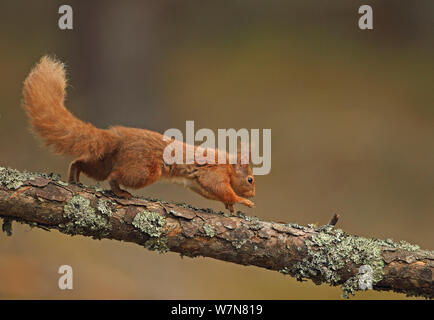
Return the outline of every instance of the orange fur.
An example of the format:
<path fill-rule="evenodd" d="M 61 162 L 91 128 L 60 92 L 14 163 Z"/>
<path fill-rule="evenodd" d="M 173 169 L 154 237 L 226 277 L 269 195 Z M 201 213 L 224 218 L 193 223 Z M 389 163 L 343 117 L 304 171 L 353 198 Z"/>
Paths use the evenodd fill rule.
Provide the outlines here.
<path fill-rule="evenodd" d="M 70 165 L 68 181 L 72 183 L 78 183 L 81 172 L 98 181 L 107 180 L 116 196 L 131 198 L 131 193 L 121 189 L 120 185 L 135 189 L 141 188 L 153 183 L 160 179 L 172 182 L 184 183 L 190 189 L 209 199 L 222 201 L 229 210 L 234 211 L 233 204 L 240 203 L 253 208 L 253 202 L 243 197 L 251 197 L 255 195 L 255 183 L 250 165 L 236 164 L 177 164 L 168 165 L 163 160 L 163 152 L 169 142 L 163 140 L 162 134 L 148 130 L 115 126 L 106 130 L 97 128 L 74 117 L 64 106 L 66 82 L 64 64 L 45 55 L 29 74 L 24 83 L 23 94 L 23 106 L 27 113 L 34 132 L 41 136 L 47 145 L 53 147 L 56 153 L 74 156 L 76 158 Z M 183 144 L 185 150 L 188 146 Z"/>

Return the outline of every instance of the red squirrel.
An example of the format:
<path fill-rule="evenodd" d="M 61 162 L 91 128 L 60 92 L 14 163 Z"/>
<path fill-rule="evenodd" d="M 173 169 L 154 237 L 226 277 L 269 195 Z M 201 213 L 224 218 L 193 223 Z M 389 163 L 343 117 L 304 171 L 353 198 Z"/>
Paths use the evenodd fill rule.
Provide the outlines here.
<path fill-rule="evenodd" d="M 238 155 L 236 164 L 224 163 L 200 164 L 195 161 L 191 164 L 166 164 L 163 158 L 164 149 L 171 141 L 165 141 L 162 134 L 149 130 L 115 126 L 105 129 L 100 129 L 80 120 L 67 110 L 64 104 L 67 82 L 63 63 L 44 55 L 24 81 L 23 96 L 23 106 L 29 118 L 34 132 L 40 135 L 48 146 L 52 146 L 56 153 L 76 157 L 70 164 L 68 182 L 77 184 L 81 173 L 98 181 L 108 180 L 111 188 L 115 195 L 129 199 L 133 196 L 130 193 L 121 189 L 120 185 L 128 188 L 139 189 L 151 184 L 160 179 L 172 182 L 180 182 L 206 198 L 223 202 L 226 208 L 233 212 L 235 202 L 252 208 L 255 204 L 247 198 L 255 196 L 255 181 L 250 164 L 242 164 Z M 184 149 L 191 146 L 184 144 Z M 217 156 L 218 151 L 214 150 Z"/>

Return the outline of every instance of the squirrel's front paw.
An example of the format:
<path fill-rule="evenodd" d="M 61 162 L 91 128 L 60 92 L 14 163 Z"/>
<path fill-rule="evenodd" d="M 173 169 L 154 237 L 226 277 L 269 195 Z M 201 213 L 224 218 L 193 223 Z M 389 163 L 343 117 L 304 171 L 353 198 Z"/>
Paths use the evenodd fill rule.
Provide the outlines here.
<path fill-rule="evenodd" d="M 251 208 L 253 208 L 255 206 L 253 202 L 247 199 L 243 199 L 243 201 L 241 203 Z"/>

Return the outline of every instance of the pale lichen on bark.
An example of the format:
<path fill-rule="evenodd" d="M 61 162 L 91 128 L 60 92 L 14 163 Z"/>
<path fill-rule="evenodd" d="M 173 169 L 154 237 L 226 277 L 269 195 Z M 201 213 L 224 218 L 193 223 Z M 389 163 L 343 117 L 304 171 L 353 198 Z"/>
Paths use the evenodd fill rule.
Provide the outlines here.
<path fill-rule="evenodd" d="M 90 231 L 99 233 L 99 239 L 110 233 L 112 226 L 108 220 L 109 216 L 106 211 L 99 215 L 91 205 L 89 200 L 80 195 L 75 195 L 64 207 L 64 217 L 70 220 L 64 226 L 64 232 L 70 234 L 85 234 Z"/>
<path fill-rule="evenodd" d="M 389 239 L 385 241 L 377 239 L 371 239 L 349 235 L 339 229 L 335 229 L 331 226 L 324 226 L 324 227 L 316 229 L 312 236 L 305 241 L 307 252 L 306 256 L 300 261 L 294 264 L 289 268 L 285 268 L 281 271 L 292 275 L 300 280 L 304 278 L 311 278 L 316 284 L 325 283 L 332 285 L 342 285 L 343 295 L 345 298 L 359 290 L 359 273 L 343 281 L 340 270 L 341 271 L 349 266 L 370 266 L 373 271 L 372 282 L 374 285 L 382 280 L 384 276 L 384 262 L 382 254 L 384 250 L 390 249 L 394 250 L 399 249 L 403 249 L 409 251 L 416 251 L 420 249 L 419 246 L 412 245 L 403 241 L 397 243 Z M 349 268 L 348 273 L 352 272 Z"/>

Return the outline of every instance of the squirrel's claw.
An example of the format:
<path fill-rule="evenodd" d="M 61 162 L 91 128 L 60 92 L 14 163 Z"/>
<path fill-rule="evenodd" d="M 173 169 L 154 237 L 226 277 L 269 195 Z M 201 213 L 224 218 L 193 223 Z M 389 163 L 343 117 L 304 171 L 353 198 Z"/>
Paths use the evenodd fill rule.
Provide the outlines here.
<path fill-rule="evenodd" d="M 247 199 L 243 199 L 243 201 L 241 203 L 251 208 L 255 207 L 255 204 L 251 201 Z"/>
<path fill-rule="evenodd" d="M 227 208 L 232 214 L 234 211 L 234 206 L 235 205 L 231 204 L 226 203 L 225 206 L 226 210 Z"/>
<path fill-rule="evenodd" d="M 239 202 L 239 203 L 249 207 L 252 208 L 256 207 L 255 206 L 255 204 L 251 201 L 247 199 L 241 198 Z M 234 211 L 234 203 L 225 203 L 225 205 L 226 209 L 230 210 L 231 213 L 235 212 Z"/>

